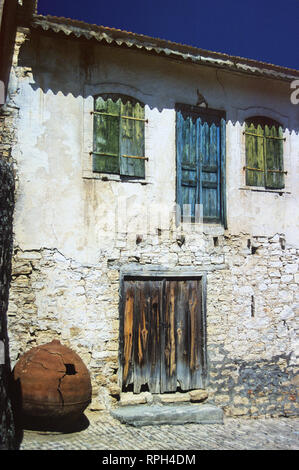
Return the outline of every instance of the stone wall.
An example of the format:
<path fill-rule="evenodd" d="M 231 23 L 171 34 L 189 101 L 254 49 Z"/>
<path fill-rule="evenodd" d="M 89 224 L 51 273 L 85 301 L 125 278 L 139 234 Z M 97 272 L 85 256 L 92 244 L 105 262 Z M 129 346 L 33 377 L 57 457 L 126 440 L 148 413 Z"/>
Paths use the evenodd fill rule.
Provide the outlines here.
<path fill-rule="evenodd" d="M 12 225 L 14 198 L 14 179 L 11 165 L 0 156 L 0 449 L 13 449 L 15 446 L 15 430 L 10 391 L 10 368 L 9 351 L 6 314 L 7 310 L 11 269 L 12 239 Z"/>
<path fill-rule="evenodd" d="M 298 413 L 297 399 L 298 379 L 298 323 L 298 252 L 295 248 L 286 246 L 283 234 L 277 234 L 271 238 L 263 237 L 232 237 L 230 246 L 225 247 L 228 270 L 212 274 L 209 278 L 210 287 L 208 297 L 208 328 L 210 363 L 211 391 L 216 403 L 224 407 L 228 415 L 269 416 L 292 416 Z"/>
<path fill-rule="evenodd" d="M 57 339 L 77 352 L 89 368 L 93 387 L 92 410 L 107 409 L 137 397 L 122 396 L 118 381 L 119 319 L 119 295 L 121 270 L 139 267 L 184 270 L 207 273 L 207 343 L 209 370 L 209 384 L 205 392 L 194 392 L 196 396 L 223 407 L 228 416 L 296 416 L 296 378 L 298 360 L 295 356 L 297 328 L 295 314 L 298 303 L 298 235 L 295 218 L 298 196 L 296 160 L 298 156 L 298 121 L 285 96 L 289 96 L 288 83 L 266 82 L 257 77 L 240 77 L 208 67 L 199 68 L 197 76 L 192 65 L 178 63 L 129 51 L 97 45 L 89 50 L 67 39 L 41 36 L 18 29 L 10 87 L 10 104 L 16 115 L 7 116 L 7 128 L 16 128 L 17 141 L 13 141 L 13 157 L 17 164 L 14 256 L 8 315 L 12 361 L 14 365 L 20 355 L 32 347 Z M 128 200 L 128 228 L 135 219 L 144 220 L 144 206 L 164 202 L 171 208 L 175 201 L 175 102 L 196 103 L 199 76 L 203 92 L 212 108 L 227 110 L 227 189 L 228 231 L 218 226 L 205 228 L 202 234 L 187 233 L 184 240 L 179 234 L 155 224 L 158 233 L 136 237 L 113 232 L 113 220 L 118 202 L 124 197 Z M 149 121 L 146 140 L 147 178 L 144 184 L 123 182 L 89 174 L 84 166 L 86 154 L 90 165 L 93 95 L 112 90 L 131 95 L 146 103 Z M 286 128 L 285 161 L 288 172 L 286 191 L 278 194 L 244 188 L 245 143 L 242 128 L 246 116 L 270 113 L 273 118 L 282 119 Z M 191 395 L 173 394 L 160 400 L 192 401 Z M 94 56 L 94 66 L 82 71 L 82 57 Z M 9 152 L 14 137 L 10 136 L 3 151 Z M 146 395 L 137 398 L 142 402 L 154 399 Z"/>
<path fill-rule="evenodd" d="M 93 387 L 93 401 L 90 408 L 96 410 L 112 407 L 118 403 L 119 397 L 126 402 L 128 395 L 122 396 L 118 383 L 119 315 L 119 283 L 121 269 L 135 266 L 146 267 L 162 266 L 171 269 L 190 269 L 207 271 L 207 341 L 209 370 L 208 401 L 224 408 L 227 415 L 248 417 L 267 416 L 295 416 L 298 411 L 296 406 L 297 360 L 295 356 L 297 327 L 295 313 L 298 302 L 298 250 L 286 245 L 283 234 L 277 234 L 271 238 L 265 237 L 250 237 L 246 235 L 202 234 L 201 243 L 190 234 L 186 235 L 183 245 L 163 232 L 156 237 L 148 237 L 137 243 L 123 236 L 111 243 L 111 249 L 102 252 L 98 262 L 93 265 L 84 265 L 66 257 L 56 249 L 22 251 L 15 246 L 9 312 L 10 330 L 12 334 L 12 356 L 15 361 L 20 354 L 32 347 L 58 338 L 63 343 L 73 348 L 82 358 L 90 370 Z M 175 394 L 172 401 L 185 401 L 185 397 Z"/>

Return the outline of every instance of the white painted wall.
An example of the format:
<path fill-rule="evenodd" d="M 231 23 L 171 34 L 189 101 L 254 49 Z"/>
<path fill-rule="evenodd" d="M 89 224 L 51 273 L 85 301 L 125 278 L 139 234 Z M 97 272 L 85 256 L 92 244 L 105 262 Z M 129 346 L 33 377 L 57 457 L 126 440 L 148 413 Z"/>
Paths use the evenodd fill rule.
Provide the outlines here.
<path fill-rule="evenodd" d="M 22 74 L 21 68 L 17 72 L 18 78 L 12 77 L 11 85 L 19 89 L 14 104 L 20 108 L 18 127 L 18 143 L 13 150 L 19 178 L 19 184 L 15 216 L 15 242 L 22 249 L 56 248 L 68 258 L 75 259 L 82 263 L 97 263 L 103 249 L 112 247 L 113 241 L 112 233 L 115 222 L 116 202 L 120 196 L 128 199 L 128 221 L 144 220 L 144 206 L 162 202 L 171 208 L 175 201 L 176 152 L 175 147 L 175 103 L 196 104 L 198 90 L 204 95 L 211 108 L 227 110 L 227 192 L 228 232 L 236 235 L 242 233 L 258 236 L 284 233 L 288 244 L 298 246 L 299 220 L 298 212 L 299 192 L 299 106 L 291 104 L 289 84 L 275 80 L 243 75 L 192 64 L 185 64 L 131 50 L 119 49 L 90 43 L 85 50 L 77 41 L 44 38 L 25 46 L 20 55 L 20 64 L 32 66 L 32 73 Z M 143 101 L 146 105 L 146 156 L 150 157 L 146 165 L 146 184 L 121 182 L 112 177 L 109 181 L 101 181 L 101 175 L 91 174 L 92 124 L 93 95 L 102 92 L 125 93 Z M 243 133 L 244 118 L 260 113 L 276 119 L 284 125 L 286 139 L 284 153 L 285 169 L 289 172 L 285 178 L 286 187 L 282 194 L 245 189 L 245 145 Z"/>

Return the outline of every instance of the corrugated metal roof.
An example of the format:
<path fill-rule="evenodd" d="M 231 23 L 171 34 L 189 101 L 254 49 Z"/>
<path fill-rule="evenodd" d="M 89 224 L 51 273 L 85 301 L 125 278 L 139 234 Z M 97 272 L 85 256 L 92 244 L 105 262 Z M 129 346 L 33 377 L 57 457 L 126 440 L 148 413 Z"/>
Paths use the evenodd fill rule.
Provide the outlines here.
<path fill-rule="evenodd" d="M 33 28 L 45 31 L 52 31 L 56 33 L 63 33 L 68 36 L 88 39 L 115 45 L 141 49 L 161 55 L 163 54 L 169 57 L 190 61 L 196 63 L 228 69 L 249 74 L 253 74 L 277 79 L 290 81 L 299 78 L 299 71 L 292 69 L 263 62 L 230 55 L 224 53 L 214 52 L 202 49 L 157 38 L 155 38 L 118 29 L 91 24 L 86 23 L 82 21 L 66 18 L 50 16 L 34 15 L 31 24 Z"/>

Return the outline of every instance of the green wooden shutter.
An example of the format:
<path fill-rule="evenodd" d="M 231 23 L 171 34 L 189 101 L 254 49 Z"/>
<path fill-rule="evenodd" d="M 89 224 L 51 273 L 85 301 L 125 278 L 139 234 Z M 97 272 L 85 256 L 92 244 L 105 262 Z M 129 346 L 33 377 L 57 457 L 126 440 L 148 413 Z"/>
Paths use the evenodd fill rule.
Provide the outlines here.
<path fill-rule="evenodd" d="M 122 103 L 121 108 L 121 116 L 122 114 L 120 130 L 120 175 L 144 178 L 145 176 L 145 166 L 144 145 L 145 141 L 144 130 L 145 132 L 144 108 L 140 103 L 127 101 L 126 103 Z M 130 117 L 135 119 L 129 119 Z"/>
<path fill-rule="evenodd" d="M 265 156 L 266 178 L 266 187 L 274 189 L 280 189 L 284 188 L 283 155 L 283 131 L 281 127 L 273 126 L 265 125 Z"/>
<path fill-rule="evenodd" d="M 145 178 L 145 158 L 144 154 L 145 136 L 144 125 L 145 127 L 144 110 L 144 106 L 134 100 L 122 96 L 116 99 L 114 94 L 113 99 L 106 96 L 102 97 L 97 97 L 95 101 L 94 126 L 93 171 L 117 174 L 128 176 Z"/>
<path fill-rule="evenodd" d="M 255 125 L 252 123 L 249 124 L 247 122 L 245 127 L 246 155 L 246 185 L 253 186 L 265 186 L 265 178 L 264 155 L 264 130 L 261 125 Z"/>
<path fill-rule="evenodd" d="M 117 174 L 119 173 L 119 141 L 120 121 L 121 101 L 120 99 L 114 102 L 110 98 L 106 100 L 99 96 L 95 101 L 94 128 L 94 142 L 93 165 L 93 171 Z"/>

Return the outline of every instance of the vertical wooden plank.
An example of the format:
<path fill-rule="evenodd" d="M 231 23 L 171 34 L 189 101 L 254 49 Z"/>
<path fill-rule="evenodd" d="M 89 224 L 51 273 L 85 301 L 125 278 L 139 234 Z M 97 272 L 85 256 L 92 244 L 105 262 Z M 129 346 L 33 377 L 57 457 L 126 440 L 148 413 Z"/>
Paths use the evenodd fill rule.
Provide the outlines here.
<path fill-rule="evenodd" d="M 216 218 L 218 218 L 220 222 L 221 220 L 221 168 L 221 125 L 220 123 L 215 127 L 216 133 L 215 139 L 216 141 L 216 160 L 217 174 L 216 178 L 217 182 L 217 193 Z"/>
<path fill-rule="evenodd" d="M 201 168 L 202 180 L 201 184 L 202 188 L 202 194 L 203 214 L 205 219 L 212 222 L 221 220 L 220 195 L 221 186 L 220 183 L 220 132 L 218 119 L 216 117 L 210 122 L 206 122 L 203 118 L 203 130 L 201 134 L 201 137 L 203 141 L 201 147 L 202 169 Z"/>
<path fill-rule="evenodd" d="M 119 126 L 120 100 L 115 102 L 111 99 L 104 100 L 101 96 L 95 99 L 95 111 L 100 112 L 113 114 L 113 117 L 106 114 L 94 114 L 94 152 L 96 152 L 93 156 L 93 172 L 119 173 Z M 104 155 L 99 155 L 96 153 L 101 153 Z"/>
<path fill-rule="evenodd" d="M 145 126 L 144 121 L 121 118 L 120 139 L 120 172 L 122 175 L 138 177 L 142 178 L 145 177 L 145 161 L 141 159 L 127 158 L 122 156 L 124 155 L 145 157 L 145 139 L 144 130 Z M 144 110 L 144 106 L 137 102 L 133 102 L 127 99 L 127 101 L 121 104 L 121 115 L 140 119 L 144 119 L 145 115 Z"/>
<path fill-rule="evenodd" d="M 178 281 L 171 281 L 176 283 L 176 301 L 175 306 L 177 342 L 177 382 L 181 389 L 185 391 L 190 389 L 189 355 L 190 333 L 190 328 L 188 307 L 187 294 L 187 280 L 182 280 Z"/>
<path fill-rule="evenodd" d="M 176 391 L 177 387 L 177 380 L 176 359 L 177 353 L 176 349 L 177 345 L 176 316 L 177 286 L 177 282 L 173 281 L 165 280 L 164 285 L 163 319 L 162 325 L 163 327 L 161 331 L 162 341 L 161 374 L 161 393 L 168 391 Z"/>
<path fill-rule="evenodd" d="M 197 180 L 197 129 L 196 122 L 191 116 L 183 117 L 182 113 L 178 110 L 177 115 L 177 135 L 176 133 L 177 141 L 177 201 L 181 208 L 182 214 L 184 209 L 184 205 L 190 206 L 190 213 L 191 217 L 195 217 L 195 206 L 197 202 L 197 189 L 198 185 Z"/>
<path fill-rule="evenodd" d="M 152 286 L 148 292 L 150 309 L 150 327 L 149 350 L 150 364 L 151 362 L 150 372 L 149 391 L 152 393 L 157 393 L 160 391 L 161 373 L 161 350 L 162 346 L 161 341 L 161 333 L 163 313 L 163 280 L 156 280 L 152 282 Z"/>
<path fill-rule="evenodd" d="M 265 156 L 266 178 L 266 188 L 279 189 L 284 188 L 283 160 L 283 139 L 282 141 L 283 133 L 282 128 L 274 125 L 271 126 L 265 125 Z"/>
<path fill-rule="evenodd" d="M 128 385 L 133 383 L 133 332 L 134 310 L 134 285 L 132 281 L 124 281 L 124 300 L 123 331 L 123 342 L 122 365 L 122 384 L 123 388 L 127 387 Z"/>
<path fill-rule="evenodd" d="M 199 197 L 199 202 L 203 207 L 203 199 L 204 201 L 203 194 L 204 191 L 203 186 L 203 178 L 204 180 L 203 168 L 205 156 L 205 129 L 204 120 L 201 120 L 199 127 L 199 164 L 200 170 L 199 168 L 200 180 L 199 184 L 200 186 L 199 192 L 200 198 Z M 203 217 L 204 215 L 204 206 L 202 209 L 203 213 Z"/>
<path fill-rule="evenodd" d="M 257 142 L 257 151 L 256 155 L 257 161 L 257 167 L 264 170 L 262 171 L 264 172 L 257 172 L 258 181 L 260 181 L 262 186 L 265 186 L 265 172 L 266 168 L 265 159 L 265 143 L 264 132 L 264 128 L 262 125 L 258 124 L 256 130 L 257 130 L 257 134 L 258 136 L 256 140 Z M 262 136 L 264 137 L 259 137 Z"/>
<path fill-rule="evenodd" d="M 190 206 L 190 213 L 191 217 L 195 217 L 196 191 L 197 184 L 196 177 L 197 173 L 196 150 L 196 126 L 194 122 L 191 117 L 187 117 L 184 122 L 184 128 L 185 132 L 183 152 L 182 167 L 182 204 Z"/>
<path fill-rule="evenodd" d="M 135 290 L 134 295 L 135 299 L 134 312 L 134 352 L 133 356 L 134 370 L 134 393 L 140 393 L 142 386 L 146 380 L 148 364 L 147 349 L 147 344 L 149 332 L 149 326 L 147 320 L 147 312 L 145 298 L 146 292 L 144 292 L 146 287 L 142 281 L 135 281 L 134 284 Z"/>
<path fill-rule="evenodd" d="M 202 183 L 201 185 L 202 177 L 202 168 L 201 147 L 201 131 L 202 127 L 201 122 L 202 122 L 200 117 L 198 117 L 196 121 L 196 163 L 197 161 L 196 170 L 197 185 L 196 192 L 196 204 L 200 205 L 202 200 Z M 202 217 L 203 213 L 202 209 L 195 215 Z"/>
<path fill-rule="evenodd" d="M 264 169 L 264 131 L 261 125 L 248 122 L 245 126 L 245 130 L 249 134 L 245 134 L 246 148 L 246 167 L 248 167 L 246 170 L 246 184 L 250 186 L 265 186 Z"/>
<path fill-rule="evenodd" d="M 154 280 L 150 282 L 147 293 L 148 314 L 149 320 L 149 329 L 150 333 L 148 345 L 148 355 L 150 365 L 148 383 L 150 393 L 158 393 L 160 390 L 161 358 L 161 324 L 163 304 L 163 280 Z"/>
<path fill-rule="evenodd" d="M 176 201 L 180 208 L 182 213 L 182 168 L 183 146 L 183 117 L 181 112 L 177 111 L 176 116 Z M 176 220 L 176 224 L 179 225 L 181 222 L 181 220 Z"/>
<path fill-rule="evenodd" d="M 135 299 L 134 308 L 134 350 L 133 354 L 134 368 L 134 393 L 140 393 L 142 385 L 147 385 L 149 390 L 153 393 L 157 393 L 160 388 L 161 350 L 160 339 L 160 323 L 162 300 L 162 281 L 149 280 L 147 281 L 135 281 L 135 288 L 134 295 Z"/>
<path fill-rule="evenodd" d="M 221 220 L 223 224 L 225 229 L 227 229 L 227 219 L 226 196 L 226 120 L 222 118 L 221 121 L 221 126 L 220 149 L 220 170 L 221 174 L 220 178 L 221 194 Z"/>
<path fill-rule="evenodd" d="M 202 148 L 202 179 L 201 183 L 202 189 L 202 198 L 201 202 L 203 205 L 203 217 L 205 218 L 209 215 L 209 211 L 208 196 L 206 186 L 206 173 L 203 169 L 208 166 L 207 159 L 207 155 L 209 151 L 209 128 L 207 123 L 203 119 L 203 124 L 202 141 L 203 139 Z"/>
<path fill-rule="evenodd" d="M 177 338 L 176 342 L 177 346 L 177 352 L 176 356 L 177 360 L 177 381 L 180 385 L 181 389 L 185 391 L 192 389 L 201 388 L 203 385 L 202 375 L 203 369 L 203 359 L 202 354 L 203 338 L 201 285 L 199 280 L 182 280 L 178 281 L 171 281 L 177 283 L 176 293 L 177 291 L 175 306 L 176 304 L 176 328 Z"/>
<path fill-rule="evenodd" d="M 203 367 L 203 359 L 202 355 L 203 341 L 202 308 L 202 290 L 199 280 L 190 280 L 188 283 L 188 299 L 190 319 L 190 340 L 189 363 L 190 378 L 189 383 L 189 387 L 192 389 L 201 388 L 203 385 L 202 377 Z"/>

